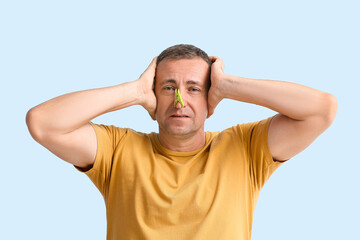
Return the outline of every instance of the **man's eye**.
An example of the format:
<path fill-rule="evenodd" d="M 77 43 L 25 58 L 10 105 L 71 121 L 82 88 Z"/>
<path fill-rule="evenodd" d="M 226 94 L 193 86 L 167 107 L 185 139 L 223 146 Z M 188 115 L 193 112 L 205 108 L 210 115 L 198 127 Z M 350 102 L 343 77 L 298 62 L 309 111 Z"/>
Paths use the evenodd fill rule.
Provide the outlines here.
<path fill-rule="evenodd" d="M 164 90 L 168 90 L 169 91 L 174 90 L 174 87 L 170 86 L 166 86 L 168 87 L 164 87 Z"/>
<path fill-rule="evenodd" d="M 199 89 L 195 88 L 190 88 L 190 91 L 195 92 L 201 91 Z"/>

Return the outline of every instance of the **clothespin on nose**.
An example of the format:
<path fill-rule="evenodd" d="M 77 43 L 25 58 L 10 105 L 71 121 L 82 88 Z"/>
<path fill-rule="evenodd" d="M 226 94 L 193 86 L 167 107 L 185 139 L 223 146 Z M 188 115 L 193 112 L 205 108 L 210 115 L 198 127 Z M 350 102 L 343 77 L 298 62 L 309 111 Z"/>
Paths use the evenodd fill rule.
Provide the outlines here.
<path fill-rule="evenodd" d="M 178 102 L 181 104 L 181 107 L 184 107 L 184 104 L 181 96 L 180 91 L 179 89 L 175 89 L 175 97 L 174 106 L 175 108 Z"/>

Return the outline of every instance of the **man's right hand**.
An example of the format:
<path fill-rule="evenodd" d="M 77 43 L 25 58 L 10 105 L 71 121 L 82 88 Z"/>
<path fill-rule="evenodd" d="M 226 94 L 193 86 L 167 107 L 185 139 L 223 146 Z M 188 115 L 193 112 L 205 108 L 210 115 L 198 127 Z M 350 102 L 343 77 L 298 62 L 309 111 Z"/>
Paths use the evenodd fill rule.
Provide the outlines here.
<path fill-rule="evenodd" d="M 137 79 L 139 89 L 140 97 L 140 105 L 141 105 L 146 109 L 153 120 L 156 120 L 155 116 L 156 106 L 157 108 L 157 103 L 154 91 L 154 80 L 155 76 L 156 66 L 157 57 L 155 57 L 150 64 L 147 69 L 143 72 L 138 80 Z"/>

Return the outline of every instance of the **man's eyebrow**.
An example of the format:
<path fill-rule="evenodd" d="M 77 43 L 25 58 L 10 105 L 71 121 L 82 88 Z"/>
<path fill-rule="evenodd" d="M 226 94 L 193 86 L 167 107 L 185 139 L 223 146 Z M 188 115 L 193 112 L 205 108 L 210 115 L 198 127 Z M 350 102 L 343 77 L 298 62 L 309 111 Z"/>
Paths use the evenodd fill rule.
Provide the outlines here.
<path fill-rule="evenodd" d="M 202 86 L 202 84 L 198 81 L 193 80 L 189 80 L 185 82 L 187 83 L 185 84 L 190 85 L 195 85 Z M 169 83 L 176 84 L 176 81 L 173 79 L 167 79 L 162 81 L 161 80 L 160 85 L 168 84 Z"/>
<path fill-rule="evenodd" d="M 187 83 L 185 84 L 190 85 L 195 85 L 202 86 L 202 84 L 198 81 L 193 80 L 189 80 L 185 82 Z"/>
<path fill-rule="evenodd" d="M 176 84 L 176 81 L 172 79 L 166 79 L 168 80 L 164 80 L 160 82 L 160 85 L 165 85 L 163 84 L 171 83 Z"/>

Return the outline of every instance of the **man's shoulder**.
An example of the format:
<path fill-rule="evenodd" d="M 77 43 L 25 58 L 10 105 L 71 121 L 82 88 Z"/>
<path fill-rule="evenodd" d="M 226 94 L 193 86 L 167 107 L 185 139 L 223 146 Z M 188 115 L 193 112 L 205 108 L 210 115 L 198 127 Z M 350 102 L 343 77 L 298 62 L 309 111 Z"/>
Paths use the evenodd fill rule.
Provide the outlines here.
<path fill-rule="evenodd" d="M 229 135 L 240 136 L 249 135 L 253 132 L 255 128 L 259 128 L 260 129 L 265 130 L 268 125 L 273 117 L 273 116 L 267 118 L 259 120 L 245 122 L 236 124 L 221 131 L 208 131 L 207 134 L 214 136 L 221 137 Z"/>
<path fill-rule="evenodd" d="M 108 124 L 101 124 L 90 122 L 93 127 L 95 131 L 99 136 L 99 134 L 103 135 L 105 134 L 109 136 L 119 137 L 124 138 L 122 137 L 131 138 L 149 138 L 156 133 L 153 132 L 149 133 L 142 132 L 131 128 L 125 127 L 121 127 L 116 125 Z"/>

